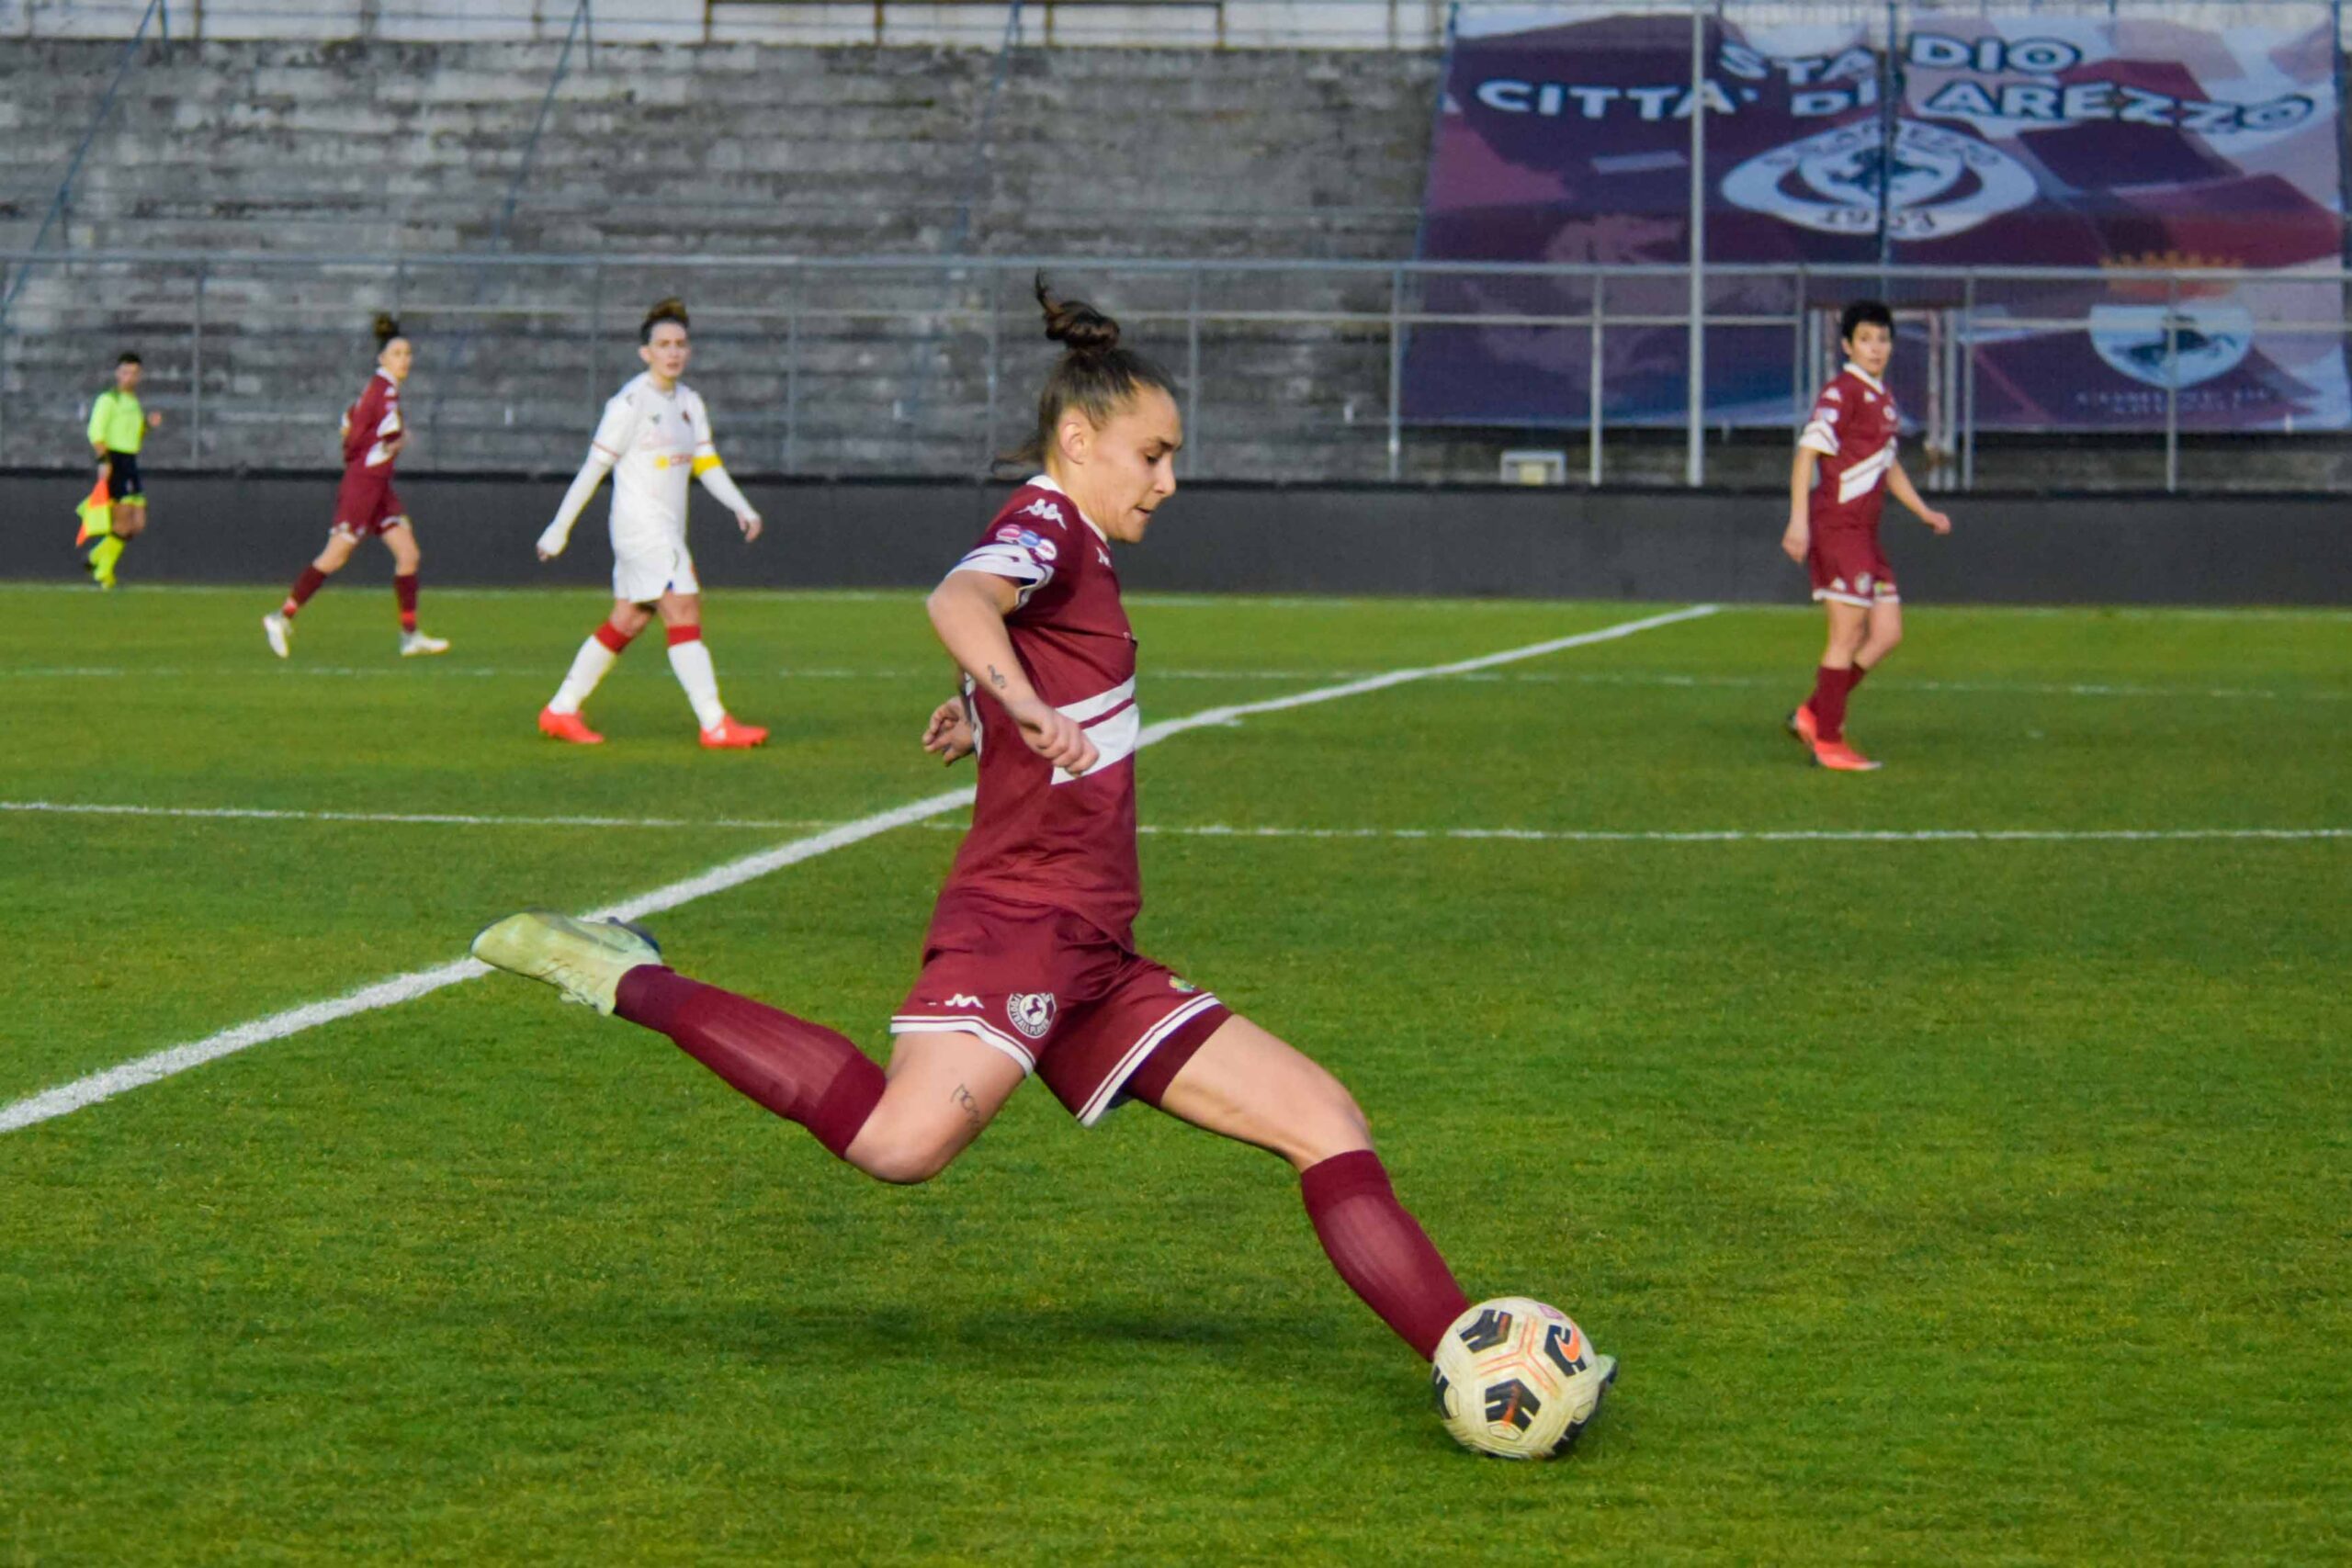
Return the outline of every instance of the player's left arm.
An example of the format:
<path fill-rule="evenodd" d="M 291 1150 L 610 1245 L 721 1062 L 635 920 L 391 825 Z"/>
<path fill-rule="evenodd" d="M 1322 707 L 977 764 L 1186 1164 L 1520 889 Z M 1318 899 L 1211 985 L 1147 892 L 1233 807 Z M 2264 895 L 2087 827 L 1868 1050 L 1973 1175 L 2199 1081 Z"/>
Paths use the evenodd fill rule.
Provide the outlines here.
<path fill-rule="evenodd" d="M 101 393 L 93 402 L 91 414 L 86 432 L 87 440 L 94 449 L 96 459 L 102 466 L 110 460 L 110 447 L 106 438 L 107 412 L 111 393 Z"/>
<path fill-rule="evenodd" d="M 1951 520 L 1948 514 L 1928 505 L 1920 495 L 1899 460 L 1891 465 L 1887 481 L 1889 491 L 1936 534 L 1944 535 L 1951 531 Z"/>
<path fill-rule="evenodd" d="M 755 540 L 763 530 L 763 520 L 727 472 L 716 448 L 706 408 L 697 401 L 691 413 L 696 444 L 691 471 L 711 495 L 731 510 L 747 543 Z"/>

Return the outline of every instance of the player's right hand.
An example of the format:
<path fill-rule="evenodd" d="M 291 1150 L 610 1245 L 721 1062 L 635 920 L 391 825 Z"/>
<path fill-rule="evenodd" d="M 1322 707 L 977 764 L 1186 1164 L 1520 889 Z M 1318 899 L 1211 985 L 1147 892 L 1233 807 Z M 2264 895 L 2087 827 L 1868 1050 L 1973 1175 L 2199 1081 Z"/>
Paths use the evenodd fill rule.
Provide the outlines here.
<path fill-rule="evenodd" d="M 1804 563 L 1809 548 L 1809 521 L 1802 518 L 1792 518 L 1784 533 L 1781 542 L 1783 552 L 1793 561 L 1800 564 Z"/>
<path fill-rule="evenodd" d="M 1093 766 L 1098 759 L 1098 751 L 1080 724 L 1041 700 L 1033 697 L 1006 706 L 1023 739 L 1032 750 L 1065 772 L 1076 776 Z"/>
<path fill-rule="evenodd" d="M 544 562 L 554 558 L 561 554 L 568 541 L 568 531 L 560 529 L 557 525 L 550 525 L 541 535 L 537 543 L 537 558 Z"/>
<path fill-rule="evenodd" d="M 971 725 L 962 699 L 955 698 L 942 704 L 931 716 L 921 741 L 926 753 L 941 756 L 944 763 L 951 764 L 976 750 Z"/>

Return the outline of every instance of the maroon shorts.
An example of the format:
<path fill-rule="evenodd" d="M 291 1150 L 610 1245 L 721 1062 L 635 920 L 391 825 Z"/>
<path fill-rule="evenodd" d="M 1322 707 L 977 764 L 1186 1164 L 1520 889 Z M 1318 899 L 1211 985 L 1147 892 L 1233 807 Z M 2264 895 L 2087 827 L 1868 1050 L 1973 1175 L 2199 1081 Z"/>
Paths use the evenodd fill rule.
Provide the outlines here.
<path fill-rule="evenodd" d="M 1073 913 L 967 893 L 944 895 L 932 920 L 922 974 L 890 1023 L 892 1034 L 967 1031 L 1036 1073 L 1081 1125 L 1091 1126 L 1124 1099 L 1128 1083 L 1149 1060 L 1148 1081 L 1162 1087 L 1231 1013 L 1213 994 L 1199 990 L 1162 965 L 1136 954 Z"/>
<path fill-rule="evenodd" d="M 337 498 L 332 532 L 345 533 L 360 539 L 379 536 L 408 520 L 403 504 L 392 486 L 390 468 L 371 470 L 360 466 L 346 469 Z"/>
<path fill-rule="evenodd" d="M 1868 529 L 1838 529 L 1813 534 L 1807 558 L 1815 601 L 1826 600 L 1867 608 L 1877 604 L 1899 603 L 1900 596 L 1894 575 L 1880 547 L 1875 526 Z"/>

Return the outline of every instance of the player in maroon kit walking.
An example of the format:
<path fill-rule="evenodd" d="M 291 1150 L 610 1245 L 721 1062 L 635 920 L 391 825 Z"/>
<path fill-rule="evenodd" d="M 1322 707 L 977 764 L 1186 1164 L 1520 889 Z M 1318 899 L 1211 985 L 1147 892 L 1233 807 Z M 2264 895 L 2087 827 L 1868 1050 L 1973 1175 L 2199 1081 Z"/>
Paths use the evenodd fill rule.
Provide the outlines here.
<path fill-rule="evenodd" d="M 977 750 L 980 775 L 974 819 L 933 911 L 922 974 L 890 1023 L 895 1039 L 887 1074 L 841 1033 L 673 973 L 635 928 L 537 912 L 507 917 L 477 935 L 472 951 L 486 963 L 557 986 L 565 998 L 662 1032 L 763 1107 L 803 1124 L 835 1156 L 885 1182 L 920 1182 L 938 1173 L 977 1136 L 1032 1071 L 1084 1126 L 1127 1099 L 1283 1156 L 1298 1170 L 1312 1226 L 1343 1280 L 1424 1359 L 1468 1303 L 1441 1256 L 1394 1194 L 1359 1107 L 1321 1066 L 1133 948 L 1131 926 L 1141 904 L 1136 834 L 1136 647 L 1125 614 L 1111 546 L 1137 543 L 1173 490 L 1181 420 L 1164 372 L 1118 344 L 1117 324 L 1085 304 L 1056 300 L 1039 280 L 1048 337 L 1068 346 L 1043 389 L 1034 451 L 1045 470 L 1018 489 L 928 601 L 933 626 L 964 675 L 963 694 L 933 713 L 922 744 L 951 762 Z"/>
<path fill-rule="evenodd" d="M 1849 694 L 1902 639 L 1900 595 L 1877 536 L 1884 495 L 1890 491 L 1938 535 L 1949 534 L 1951 519 L 1924 502 L 1896 457 L 1899 415 L 1884 377 L 1894 348 L 1894 321 L 1887 305 L 1867 299 L 1850 304 L 1840 316 L 1840 342 L 1848 358 L 1841 373 L 1822 391 L 1799 441 L 1791 483 L 1791 517 L 1782 540 L 1783 552 L 1809 568 L 1814 595 L 1827 614 L 1827 640 L 1812 695 L 1789 716 L 1786 728 L 1809 748 L 1817 765 L 1838 771 L 1871 771 L 1881 766 L 1847 745 L 1843 727 Z"/>
<path fill-rule="evenodd" d="M 300 574 L 281 607 L 265 617 L 263 626 L 271 650 L 280 659 L 289 657 L 293 621 L 307 600 L 345 564 L 362 538 L 380 536 L 393 556 L 402 658 L 446 653 L 448 642 L 422 633 L 417 626 L 418 568 L 422 558 L 409 517 L 392 485 L 393 464 L 408 436 L 400 408 L 400 388 L 413 367 L 413 346 L 390 314 L 378 313 L 373 325 L 379 349 L 376 372 L 343 420 L 345 470 L 328 541 L 313 562 Z"/>

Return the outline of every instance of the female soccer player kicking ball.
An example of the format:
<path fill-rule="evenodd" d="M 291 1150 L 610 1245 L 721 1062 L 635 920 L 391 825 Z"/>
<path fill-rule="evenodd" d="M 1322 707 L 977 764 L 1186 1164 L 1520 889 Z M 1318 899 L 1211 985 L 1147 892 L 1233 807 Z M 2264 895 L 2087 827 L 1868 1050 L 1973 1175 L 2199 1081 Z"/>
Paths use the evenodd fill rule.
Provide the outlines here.
<path fill-rule="evenodd" d="M 342 426 L 345 468 L 328 541 L 315 560 L 300 575 L 281 607 L 262 622 L 270 649 L 279 659 L 289 657 L 294 620 L 310 597 L 345 564 L 363 538 L 380 537 L 393 555 L 402 658 L 446 653 L 448 641 L 421 633 L 417 622 L 420 552 L 409 517 L 392 484 L 393 464 L 408 437 L 400 409 L 400 389 L 413 364 L 413 345 L 391 316 L 379 312 L 373 322 L 378 349 L 375 374 L 344 417 Z"/>
<path fill-rule="evenodd" d="M 1110 547 L 1137 543 L 1176 486 L 1171 466 L 1182 432 L 1166 374 L 1117 342 L 1117 324 L 1082 303 L 1057 301 L 1039 282 L 1049 337 L 1068 345 L 1041 395 L 1035 451 L 1045 470 L 1018 490 L 928 601 L 933 626 L 964 676 L 963 694 L 933 713 L 922 744 L 951 761 L 977 750 L 980 775 L 974 819 L 934 909 L 922 974 L 890 1024 L 895 1042 L 887 1074 L 841 1033 L 675 974 L 635 928 L 535 912 L 507 917 L 478 934 L 472 950 L 483 962 L 556 986 L 564 997 L 663 1033 L 750 1099 L 805 1126 L 836 1156 L 885 1182 L 922 1182 L 965 1149 L 1033 1071 L 1084 1126 L 1128 1099 L 1284 1157 L 1297 1169 L 1310 1222 L 1339 1274 L 1424 1359 L 1467 1302 L 1438 1251 L 1394 1193 L 1359 1108 L 1340 1083 L 1306 1055 L 1133 949 L 1130 926 L 1141 905 L 1136 835 L 1136 651 Z"/>
<path fill-rule="evenodd" d="M 608 471 L 616 474 L 610 524 L 615 562 L 613 611 L 581 648 L 557 694 L 538 716 L 538 728 L 549 737 L 581 745 L 603 742 L 581 716 L 581 706 L 657 611 L 667 628 L 670 663 L 695 714 L 706 749 L 755 748 L 769 731 L 731 718 L 720 699 L 711 659 L 701 639 L 699 586 L 686 542 L 690 474 L 732 512 L 747 543 L 759 537 L 763 521 L 728 475 L 717 455 L 707 409 L 699 395 L 679 381 L 691 355 L 686 309 L 676 298 L 657 302 L 641 322 L 639 357 L 647 367 L 607 403 L 586 460 L 537 547 L 542 562 L 562 553 L 577 518 Z"/>
<path fill-rule="evenodd" d="M 1844 739 L 1844 720 L 1850 692 L 1902 639 L 1900 595 L 1877 536 L 1884 496 L 1889 491 L 1939 536 L 1951 532 L 1950 516 L 1926 505 L 1895 456 L 1900 417 L 1884 377 L 1894 348 L 1894 317 L 1886 305 L 1867 299 L 1850 304 L 1840 316 L 1840 341 L 1848 358 L 1841 373 L 1822 390 L 1799 442 L 1791 481 L 1791 516 L 1781 542 L 1784 553 L 1810 569 L 1814 600 L 1823 604 L 1827 618 L 1827 642 L 1811 696 L 1790 716 L 1786 728 L 1810 750 L 1816 764 L 1836 771 L 1872 771 L 1882 765 L 1857 753 Z"/>

